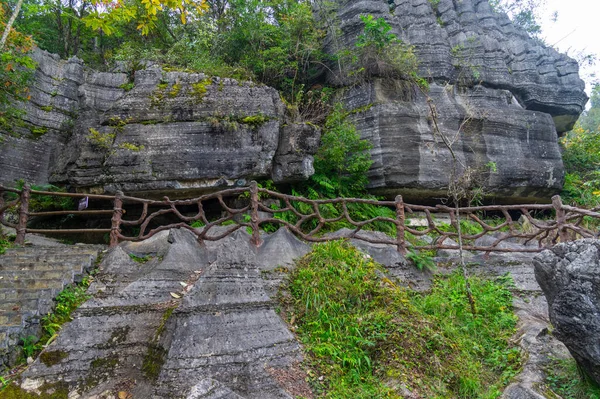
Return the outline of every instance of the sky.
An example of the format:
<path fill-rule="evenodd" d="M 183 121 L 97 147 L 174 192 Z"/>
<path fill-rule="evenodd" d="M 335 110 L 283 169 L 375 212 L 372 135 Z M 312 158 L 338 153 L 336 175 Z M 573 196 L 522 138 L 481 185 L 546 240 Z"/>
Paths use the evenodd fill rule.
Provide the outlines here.
<path fill-rule="evenodd" d="M 592 83 L 600 81 L 600 0 L 546 0 L 544 10 L 542 14 L 542 36 L 548 45 L 555 47 L 560 51 L 576 58 L 578 53 L 593 54 L 599 59 L 594 66 L 583 65 L 580 74 L 586 81 L 586 90 L 589 95 Z M 558 18 L 554 23 L 553 18 L 553 12 L 557 12 Z"/>

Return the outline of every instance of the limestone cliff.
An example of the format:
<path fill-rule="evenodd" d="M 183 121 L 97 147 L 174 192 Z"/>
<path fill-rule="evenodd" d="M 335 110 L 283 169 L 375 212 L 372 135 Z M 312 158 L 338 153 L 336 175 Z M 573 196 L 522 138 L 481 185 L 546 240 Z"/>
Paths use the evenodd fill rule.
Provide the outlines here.
<path fill-rule="evenodd" d="M 284 124 L 284 105 L 275 89 L 254 83 L 210 77 L 203 74 L 164 71 L 159 67 L 152 67 L 132 73 L 106 73 L 87 69 L 79 59 L 61 60 L 43 51 L 36 51 L 33 55 L 38 64 L 32 89 L 32 100 L 26 104 L 26 127 L 17 129 L 15 135 L 4 135 L 0 145 L 0 183 L 9 183 L 21 178 L 38 183 L 66 184 L 85 192 L 113 192 L 121 190 L 131 193 L 151 192 L 156 195 L 162 192 L 185 194 L 188 190 L 203 190 L 243 183 L 247 179 L 272 179 L 278 182 L 289 182 L 306 179 L 313 173 L 312 156 L 316 150 L 321 135 L 317 128 L 302 124 Z"/>
<path fill-rule="evenodd" d="M 338 1 L 339 36 L 329 38 L 328 49 L 333 53 L 341 47 L 352 46 L 364 27 L 359 16 L 368 14 L 385 18 L 399 38 L 413 46 L 419 62 L 419 73 L 431 82 L 429 94 L 437 111 L 436 118 L 442 133 L 451 138 L 458 137 L 453 149 L 462 162 L 476 169 L 484 169 L 490 162 L 495 164 L 495 172 L 488 170 L 483 177 L 483 183 L 492 195 L 504 201 L 522 201 L 543 200 L 560 191 L 564 175 L 557 135 L 572 129 L 587 100 L 575 61 L 538 42 L 513 25 L 506 15 L 494 12 L 486 0 L 394 0 Z M 449 152 L 434 133 L 432 116 L 425 95 L 417 90 L 409 90 L 399 81 L 377 79 L 346 91 L 345 100 L 350 108 L 372 105 L 367 111 L 356 115 L 355 120 L 363 136 L 373 142 L 372 154 L 375 162 L 371 171 L 371 188 L 383 193 L 403 190 L 405 196 L 421 198 L 444 195 L 447 185 L 451 159 Z"/>
<path fill-rule="evenodd" d="M 573 127 L 587 100 L 575 61 L 539 43 L 513 25 L 505 15 L 493 12 L 487 0 L 381 0 L 339 1 L 334 31 L 339 33 L 335 41 L 331 35 L 324 46 L 331 54 L 342 48 L 351 48 L 364 26 L 359 17 L 368 14 L 388 20 L 397 36 L 413 46 L 419 62 L 419 74 L 430 81 L 430 90 L 425 94 L 401 81 L 377 78 L 341 90 L 341 99 L 349 109 L 363 109 L 352 116 L 362 136 L 373 142 L 370 187 L 375 192 L 388 195 L 402 194 L 411 201 L 445 196 L 452 157 L 435 132 L 428 98 L 434 104 L 441 133 L 458 139 L 452 147 L 462 163 L 480 171 L 480 183 L 495 200 L 504 202 L 545 201 L 561 190 L 564 173 L 557 136 Z M 39 65 L 32 90 L 32 101 L 26 104 L 26 127 L 16 129 L 20 137 L 0 133 L 0 183 L 10 183 L 20 178 L 39 183 L 67 184 L 83 192 L 115 192 L 186 195 L 229 185 L 241 184 L 250 179 L 272 179 L 280 183 L 300 181 L 314 173 L 312 162 L 321 135 L 310 125 L 286 125 L 284 105 L 275 89 L 253 83 L 182 72 L 167 72 L 156 66 L 130 73 L 102 73 L 88 69 L 77 59 L 63 61 L 40 50 L 34 56 Z"/>

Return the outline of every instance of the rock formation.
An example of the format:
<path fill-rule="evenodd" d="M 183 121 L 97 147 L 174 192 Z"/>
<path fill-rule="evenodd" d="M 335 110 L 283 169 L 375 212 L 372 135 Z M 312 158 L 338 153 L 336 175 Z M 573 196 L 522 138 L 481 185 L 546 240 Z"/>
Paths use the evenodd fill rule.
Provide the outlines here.
<path fill-rule="evenodd" d="M 264 243 L 258 249 L 251 244 L 249 235 L 241 229 L 222 240 L 202 244 L 187 230 L 164 231 L 143 242 L 121 244 L 105 256 L 89 292 L 93 297 L 73 314 L 73 321 L 63 326 L 58 337 L 24 373 L 19 381 L 21 388 L 34 393 L 61 392 L 62 397 L 89 399 L 116 399 L 120 391 L 138 398 L 231 399 L 313 397 L 299 363 L 303 357 L 300 346 L 286 324 L 276 312 L 278 288 L 296 260 L 311 248 L 283 228 L 272 234 L 263 236 Z M 505 399 L 541 398 L 537 389 L 544 381 L 549 347 L 554 356 L 564 356 L 565 347 L 548 334 L 546 303 L 536 284 L 529 255 L 511 256 L 472 256 L 470 273 L 490 277 L 503 276 L 510 273 L 521 296 L 515 302 L 520 321 L 519 340 L 529 356 L 522 373 L 505 393 Z M 386 267 L 390 279 L 418 290 L 429 290 L 434 274 L 419 272 L 400 255 L 394 246 L 370 243 L 353 239 L 352 243 Z M 436 273 L 452 273 L 453 267 L 442 267 Z M 148 260 L 144 263 L 136 263 L 129 254 Z M 348 230 L 340 230 L 331 236 L 344 236 Z M 377 232 L 363 232 L 370 238 L 377 238 Z"/>
<path fill-rule="evenodd" d="M 560 244 L 550 250 L 545 251 L 534 259 L 535 271 L 536 278 L 548 301 L 550 319 L 554 327 L 554 335 L 565 344 L 580 366 L 596 383 L 600 385 L 600 241 L 588 239 Z"/>
<path fill-rule="evenodd" d="M 304 180 L 314 173 L 312 162 L 320 137 L 319 129 L 301 124 L 284 125 L 284 106 L 277 91 L 263 85 L 182 72 L 166 72 L 157 66 L 131 73 L 106 73 L 89 70 L 77 58 L 63 61 L 43 51 L 35 51 L 34 57 L 38 64 L 30 102 L 26 103 L 26 127 L 15 132 L 22 137 L 4 136 L 0 146 L 0 183 L 12 183 L 16 178 L 38 183 L 66 184 L 85 192 L 113 192 L 120 190 L 130 193 L 152 192 L 156 196 L 162 193 L 185 195 L 190 191 L 204 191 L 230 185 L 241 184 L 250 179 L 272 179 L 280 184 Z"/>
<path fill-rule="evenodd" d="M 339 1 L 340 36 L 334 41 L 332 36 L 327 46 L 330 52 L 353 46 L 364 25 L 359 17 L 366 14 L 385 18 L 399 38 L 413 46 L 419 62 L 419 74 L 430 81 L 430 95 L 437 112 L 436 119 L 442 133 L 451 139 L 460 131 L 453 149 L 462 163 L 480 171 L 482 184 L 492 195 L 505 201 L 527 201 L 547 199 L 561 190 L 564 172 L 556 136 L 570 129 L 582 111 L 587 99 L 576 61 L 541 44 L 513 25 L 505 15 L 492 10 L 487 0 L 396 0 L 392 2 L 380 0 L 357 1 Z M 422 199 L 445 194 L 451 167 L 451 154 L 434 132 L 432 116 L 425 95 L 417 90 L 412 90 L 400 81 L 377 78 L 346 91 L 345 100 L 351 110 L 361 107 L 369 108 L 354 117 L 362 136 L 373 143 L 372 155 L 375 162 L 370 172 L 371 188 L 380 193 L 396 192 L 401 189 L 405 197 Z"/>
<path fill-rule="evenodd" d="M 401 193 L 409 200 L 445 196 L 452 158 L 434 131 L 428 96 L 436 108 L 435 118 L 443 135 L 459 138 L 452 147 L 460 161 L 478 172 L 478 183 L 500 202 L 546 201 L 561 190 L 564 172 L 556 135 L 571 129 L 587 101 L 575 61 L 539 43 L 514 26 L 505 15 L 493 12 L 487 0 L 396 0 L 390 5 L 386 0 L 339 1 L 334 31 L 342 33 L 334 41 L 331 35 L 325 46 L 329 52 L 352 48 L 364 26 L 359 17 L 366 14 L 386 18 L 399 38 L 412 46 L 419 62 L 419 74 L 429 80 L 430 90 L 423 93 L 403 81 L 375 78 L 341 90 L 340 98 L 350 110 L 363 110 L 352 115 L 362 136 L 373 143 L 370 186 L 375 192 L 392 195 Z M 252 83 L 182 72 L 167 72 L 156 66 L 136 71 L 105 73 L 86 69 L 79 59 L 64 61 L 39 50 L 34 56 L 39 65 L 32 91 L 32 101 L 26 104 L 26 127 L 15 129 L 21 138 L 3 134 L 0 144 L 0 184 L 23 178 L 31 182 L 67 184 L 83 192 L 116 192 L 188 195 L 190 190 L 203 191 L 256 179 L 271 179 L 282 184 L 306 179 L 313 173 L 312 158 L 319 141 L 319 131 L 308 125 L 286 125 L 285 108 L 275 89 Z"/>

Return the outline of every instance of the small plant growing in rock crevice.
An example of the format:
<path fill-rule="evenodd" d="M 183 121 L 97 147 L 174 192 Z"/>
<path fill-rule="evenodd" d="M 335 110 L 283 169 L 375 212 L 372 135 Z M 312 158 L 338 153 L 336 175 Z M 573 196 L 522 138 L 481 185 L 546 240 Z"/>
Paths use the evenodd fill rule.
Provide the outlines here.
<path fill-rule="evenodd" d="M 89 130 L 90 134 L 87 136 L 87 140 L 95 147 L 97 148 L 106 150 L 111 148 L 113 144 L 116 137 L 116 132 L 108 133 L 109 132 L 103 133 L 95 129 L 90 127 Z"/>

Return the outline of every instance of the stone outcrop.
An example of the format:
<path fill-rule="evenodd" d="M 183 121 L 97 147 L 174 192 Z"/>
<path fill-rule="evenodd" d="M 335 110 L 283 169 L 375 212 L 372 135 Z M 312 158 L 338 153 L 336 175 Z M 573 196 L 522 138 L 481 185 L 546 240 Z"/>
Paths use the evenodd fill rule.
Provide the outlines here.
<path fill-rule="evenodd" d="M 292 398 L 277 380 L 278 372 L 296 378 L 296 385 L 306 384 L 303 372 L 294 366 L 302 359 L 300 347 L 285 323 L 275 311 L 277 304 L 274 293 L 283 275 L 277 268 L 291 264 L 292 259 L 307 253 L 309 247 L 292 237 L 284 229 L 266 238 L 259 251 L 250 243 L 249 236 L 241 230 L 222 240 L 199 245 L 193 235 L 186 230 L 164 231 L 144 242 L 125 244 L 111 251 L 104 259 L 97 279 L 90 289 L 95 296 L 80 308 L 71 323 L 64 327 L 59 337 L 29 369 L 23 376 L 22 388 L 39 393 L 56 383 L 71 392 L 70 398 L 116 397 L 116 392 L 123 390 L 138 398 Z M 151 257 L 148 262 L 141 264 L 133 261 L 128 254 Z"/>
<path fill-rule="evenodd" d="M 595 383 L 600 385 L 600 241 L 588 239 L 560 244 L 550 250 L 545 251 L 534 260 L 536 278 L 548 301 L 550 319 L 554 327 L 554 335 L 565 344 L 580 366 Z"/>
<path fill-rule="evenodd" d="M 492 10 L 487 0 L 396 0 L 392 2 L 377 0 L 356 1 L 339 1 L 340 37 L 327 43 L 330 52 L 353 46 L 364 25 L 359 17 L 368 14 L 387 19 L 398 37 L 412 46 L 419 62 L 419 74 L 430 81 L 430 95 L 436 110 L 435 118 L 442 134 L 454 142 L 453 149 L 460 162 L 478 171 L 480 183 L 497 199 L 516 202 L 548 199 L 562 188 L 564 172 L 556 135 L 571 129 L 587 101 L 576 61 L 541 44 L 513 25 L 505 15 Z M 392 193 L 402 189 L 404 197 L 421 199 L 444 196 L 448 184 L 451 156 L 433 127 L 433 118 L 425 95 L 401 81 L 375 78 L 347 91 L 344 99 L 350 109 L 364 108 L 354 118 L 363 137 L 371 140 L 374 163 L 370 173 L 371 188 L 380 193 Z M 493 174 L 489 165 L 495 165 Z"/>
<path fill-rule="evenodd" d="M 43 51 L 35 51 L 34 57 L 38 64 L 32 89 L 32 100 L 26 104 L 26 128 L 19 129 L 14 136 L 7 135 L 0 144 L 0 169 L 7 171 L 0 176 L 0 183 L 10 183 L 21 178 L 38 183 L 67 184 L 84 192 L 113 192 L 120 190 L 130 193 L 151 192 L 156 196 L 167 192 L 171 195 L 190 195 L 189 191 L 202 191 L 242 184 L 251 179 L 273 179 L 282 184 L 306 179 L 313 173 L 312 160 L 320 139 L 320 131 L 311 126 L 284 123 L 285 108 L 277 91 L 264 85 L 183 72 L 166 72 L 157 66 L 137 71 L 133 75 L 119 72 L 107 73 L 86 69 L 78 59 L 63 61 Z"/>
<path fill-rule="evenodd" d="M 557 136 L 573 127 L 587 100 L 576 62 L 533 39 L 512 24 L 505 15 L 493 12 L 487 0 L 377 0 L 339 1 L 334 31 L 342 33 L 334 40 L 330 36 L 325 45 L 329 52 L 352 48 L 364 25 L 359 17 L 366 14 L 386 18 L 399 38 L 413 46 L 419 65 L 419 74 L 430 82 L 430 91 L 421 92 L 402 80 L 376 78 L 346 87 L 338 96 L 349 109 L 361 135 L 373 143 L 370 188 L 376 193 L 393 196 L 401 192 L 408 201 L 445 197 L 453 158 L 433 124 L 453 143 L 453 150 L 460 162 L 475 171 L 477 186 L 482 186 L 497 201 L 512 202 L 546 201 L 561 190 L 564 174 Z M 138 71 L 106 73 L 86 69 L 79 59 L 64 61 L 39 50 L 33 55 L 39 64 L 32 90 L 32 101 L 26 104 L 26 128 L 16 128 L 16 137 L 0 133 L 0 184 L 23 178 L 31 182 L 67 184 L 83 192 L 126 192 L 189 197 L 194 192 L 244 184 L 251 179 L 271 179 L 282 184 L 306 180 L 313 172 L 313 157 L 320 139 L 319 131 L 310 125 L 287 125 L 284 105 L 274 89 L 253 83 L 182 72 L 168 72 L 154 65 Z"/>

